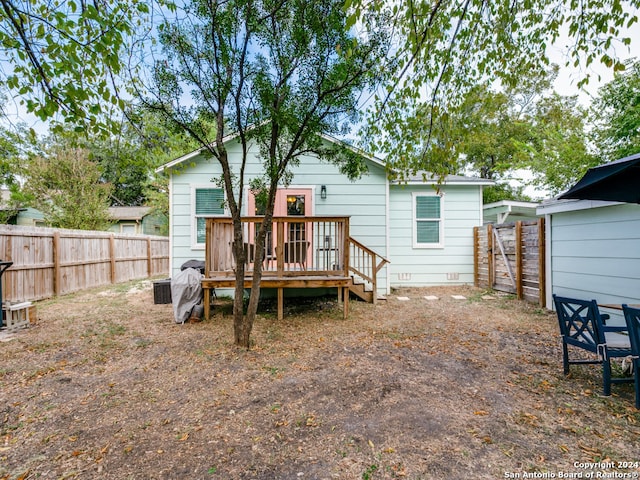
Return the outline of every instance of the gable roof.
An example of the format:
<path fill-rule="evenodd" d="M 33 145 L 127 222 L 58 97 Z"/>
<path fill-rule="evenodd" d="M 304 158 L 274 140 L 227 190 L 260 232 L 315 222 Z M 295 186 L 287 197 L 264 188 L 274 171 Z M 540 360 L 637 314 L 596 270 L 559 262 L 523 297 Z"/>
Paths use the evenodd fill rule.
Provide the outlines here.
<path fill-rule="evenodd" d="M 321 137 L 329 142 L 340 146 L 345 147 L 381 168 L 386 169 L 386 164 L 383 160 L 339 139 L 327 134 L 322 134 Z M 470 177 L 459 175 L 447 175 L 441 183 L 449 185 L 494 185 L 493 181 L 476 177 Z M 431 174 L 427 172 L 417 172 L 416 174 L 407 178 L 403 181 L 394 181 L 393 184 L 426 185 L 437 185 L 440 181 L 436 178 L 431 178 Z M 205 147 L 202 147 L 166 163 L 155 169 L 156 174 L 181 164 L 198 156 L 204 151 Z M 227 143 L 239 137 L 237 133 L 230 134 L 223 138 L 223 143 Z"/>
<path fill-rule="evenodd" d="M 332 136 L 323 133 L 320 137 L 329 142 L 349 149 L 353 152 L 367 159 L 385 169 L 385 165 L 384 161 L 374 156 L 367 153 L 362 150 Z M 159 173 L 164 171 L 194 158 L 201 154 L 205 150 L 205 146 L 200 148 L 186 154 L 162 165 L 156 168 L 154 172 Z M 239 137 L 237 133 L 227 135 L 223 139 L 223 143 L 227 143 Z"/>

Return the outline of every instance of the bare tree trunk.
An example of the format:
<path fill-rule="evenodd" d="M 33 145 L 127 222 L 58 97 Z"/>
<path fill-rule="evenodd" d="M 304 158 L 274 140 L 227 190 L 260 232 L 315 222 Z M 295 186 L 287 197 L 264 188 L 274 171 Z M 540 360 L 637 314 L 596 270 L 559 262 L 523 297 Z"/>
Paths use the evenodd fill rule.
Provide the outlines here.
<path fill-rule="evenodd" d="M 267 212 L 259 230 L 255 245 L 254 269 L 252 279 L 252 287 L 244 323 L 243 335 L 244 334 L 242 346 L 248 348 L 250 342 L 249 338 L 256 315 L 260 296 L 263 263 L 262 261 L 265 257 L 265 243 L 268 226 L 272 223 L 272 212 L 273 208 L 270 208 L 271 212 Z"/>
<path fill-rule="evenodd" d="M 234 329 L 234 343 L 239 346 L 249 348 L 248 341 L 250 330 L 246 333 L 246 328 L 243 307 L 245 267 L 246 261 L 246 253 L 244 247 L 244 242 L 241 218 L 239 213 L 233 217 L 234 235 L 234 239 L 232 247 L 236 267 L 235 288 L 233 307 Z"/>

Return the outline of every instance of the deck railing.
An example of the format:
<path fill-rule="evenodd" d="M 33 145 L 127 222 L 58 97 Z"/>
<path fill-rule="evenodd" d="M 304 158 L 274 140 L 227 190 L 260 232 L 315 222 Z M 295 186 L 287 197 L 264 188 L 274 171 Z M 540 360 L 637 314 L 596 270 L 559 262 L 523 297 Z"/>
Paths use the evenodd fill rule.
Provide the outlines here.
<path fill-rule="evenodd" d="M 337 275 L 348 276 L 350 247 L 349 228 L 349 217 L 286 216 L 288 217 L 274 217 L 267 234 L 265 245 L 265 254 L 262 260 L 263 274 L 267 276 L 307 276 L 311 275 L 326 276 Z M 206 218 L 206 232 L 205 275 L 210 278 L 235 275 L 236 263 L 233 257 L 233 221 L 228 217 Z M 242 217 L 243 229 L 244 247 L 247 258 L 245 269 L 247 274 L 251 274 L 257 261 L 256 255 L 255 240 L 264 217 Z"/>
<path fill-rule="evenodd" d="M 350 260 L 349 267 L 349 275 L 360 278 L 363 281 L 370 284 L 372 292 L 377 292 L 377 274 L 389 261 L 353 238 L 349 238 L 349 256 Z"/>

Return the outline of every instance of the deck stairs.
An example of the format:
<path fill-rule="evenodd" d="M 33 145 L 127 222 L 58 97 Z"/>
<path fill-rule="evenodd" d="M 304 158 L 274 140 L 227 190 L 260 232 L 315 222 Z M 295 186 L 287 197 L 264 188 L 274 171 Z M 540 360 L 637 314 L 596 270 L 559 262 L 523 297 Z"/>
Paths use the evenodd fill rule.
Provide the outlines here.
<path fill-rule="evenodd" d="M 349 238 L 350 249 L 349 264 L 349 274 L 352 280 L 349 290 L 357 297 L 366 302 L 375 304 L 379 300 L 386 300 L 386 297 L 379 295 L 376 288 L 377 280 L 377 274 L 384 265 L 390 262 L 353 238 Z"/>
<path fill-rule="evenodd" d="M 374 297 L 373 284 L 367 281 L 361 277 L 357 275 L 351 275 L 352 280 L 352 284 L 349 288 L 350 292 L 354 294 L 355 296 L 368 303 L 376 303 L 376 300 L 386 300 L 385 295 L 377 294 L 375 300 Z"/>

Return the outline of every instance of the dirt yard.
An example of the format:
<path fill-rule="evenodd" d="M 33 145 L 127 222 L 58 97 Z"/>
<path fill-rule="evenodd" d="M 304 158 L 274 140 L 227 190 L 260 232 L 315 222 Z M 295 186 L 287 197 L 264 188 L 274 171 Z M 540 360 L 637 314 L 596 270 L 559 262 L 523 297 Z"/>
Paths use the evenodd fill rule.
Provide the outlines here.
<path fill-rule="evenodd" d="M 170 305 L 155 305 L 150 281 L 93 291 L 39 303 L 37 324 L 0 343 L 0 479 L 365 479 L 636 478 L 640 475 L 640 412 L 633 407 L 633 385 L 614 386 L 614 397 L 601 397 L 600 372 L 596 366 L 572 367 L 572 376 L 563 377 L 558 329 L 554 314 L 506 296 L 483 298 L 486 293 L 470 287 L 399 290 L 378 306 L 352 301 L 350 318 L 345 321 L 333 296 L 316 301 L 287 299 L 284 322 L 276 319 L 274 304 L 265 303 L 254 328 L 254 346 L 249 352 L 232 346 L 232 320 L 227 303 L 218 300 L 212 320 L 176 326 Z"/>

